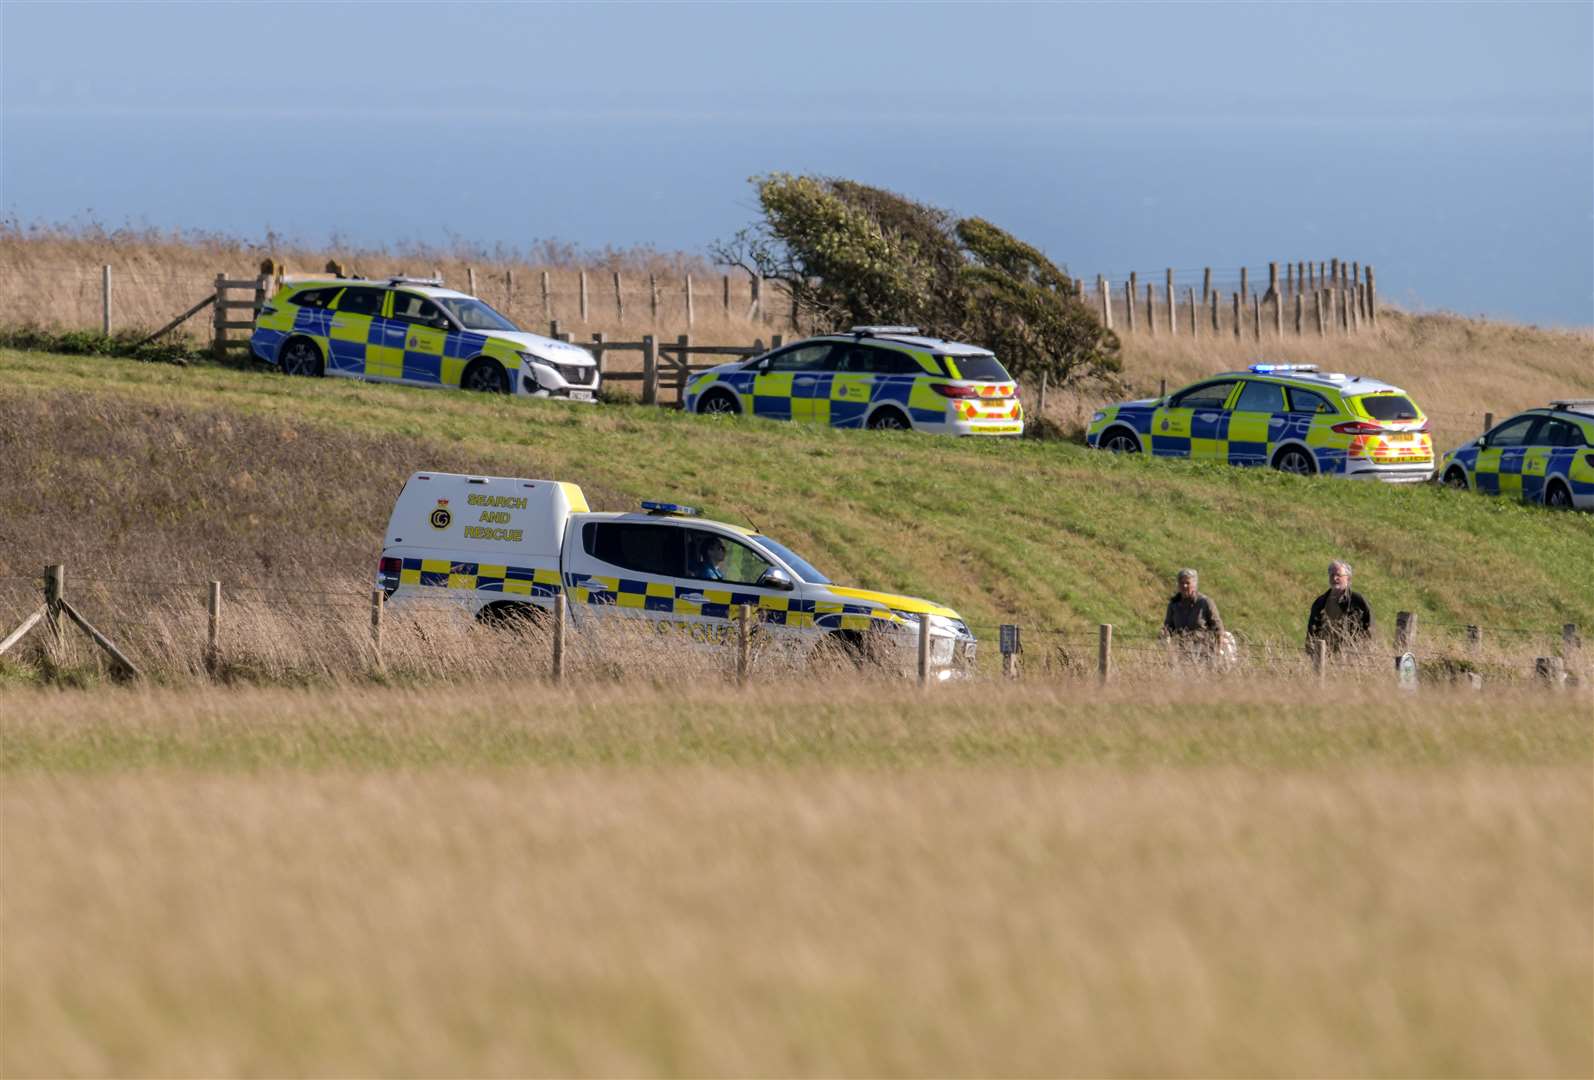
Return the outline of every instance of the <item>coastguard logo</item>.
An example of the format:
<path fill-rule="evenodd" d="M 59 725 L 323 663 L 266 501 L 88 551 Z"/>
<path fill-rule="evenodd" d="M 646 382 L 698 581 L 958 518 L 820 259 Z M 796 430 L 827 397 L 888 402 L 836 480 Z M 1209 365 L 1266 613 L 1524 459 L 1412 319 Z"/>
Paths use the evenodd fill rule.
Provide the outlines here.
<path fill-rule="evenodd" d="M 434 529 L 441 530 L 448 528 L 452 520 L 452 513 L 447 507 L 448 499 L 439 499 L 436 507 L 429 516 L 429 522 Z"/>

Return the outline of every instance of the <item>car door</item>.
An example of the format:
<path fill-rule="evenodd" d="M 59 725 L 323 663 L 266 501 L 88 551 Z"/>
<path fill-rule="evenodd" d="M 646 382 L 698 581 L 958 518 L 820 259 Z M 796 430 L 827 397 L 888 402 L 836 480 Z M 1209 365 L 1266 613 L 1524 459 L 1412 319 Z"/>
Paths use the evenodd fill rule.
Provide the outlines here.
<path fill-rule="evenodd" d="M 430 300 L 415 293 L 394 291 L 391 301 L 390 324 L 401 331 L 399 338 L 402 350 L 402 377 L 405 381 L 436 385 L 443 383 L 443 366 L 452 324 L 440 307 Z M 451 381 L 457 385 L 458 375 Z"/>
<path fill-rule="evenodd" d="M 825 342 L 795 345 L 773 354 L 760 363 L 753 381 L 753 414 L 760 417 L 789 420 L 794 418 L 794 375 L 812 365 L 822 365 L 830 353 L 831 343 Z"/>
<path fill-rule="evenodd" d="M 1274 440 L 1274 432 L 1282 431 L 1286 425 L 1287 410 L 1283 386 L 1275 382 L 1249 378 L 1243 384 L 1234 402 L 1227 429 L 1227 458 L 1230 464 L 1249 466 L 1266 466 L 1270 460 L 1270 447 Z"/>
<path fill-rule="evenodd" d="M 773 380 L 767 384 L 778 392 L 781 377 L 789 373 L 789 418 L 798 422 L 828 424 L 830 387 L 833 373 L 832 358 L 835 347 L 827 341 L 796 346 L 772 357 L 762 378 Z M 763 396 L 766 392 L 759 388 L 759 379 L 755 377 L 755 394 Z"/>
<path fill-rule="evenodd" d="M 1540 425 L 1541 417 L 1536 414 L 1512 418 L 1486 434 L 1475 465 L 1474 486 L 1479 492 L 1508 495 L 1519 499 L 1522 495 L 1522 466 L 1527 446 Z"/>
<path fill-rule="evenodd" d="M 349 286 L 344 289 L 336 301 L 329 324 L 329 352 L 326 373 L 362 377 L 366 374 L 366 354 L 371 342 L 373 324 L 380 316 L 386 290 L 377 287 Z"/>
<path fill-rule="evenodd" d="M 894 370 L 909 375 L 907 365 L 912 363 L 911 359 L 898 352 L 857 343 L 835 346 L 831 361 L 835 371 L 831 378 L 828 405 L 830 426 L 856 429 L 864 424 L 878 381 Z"/>
<path fill-rule="evenodd" d="M 1552 475 L 1567 476 L 1574 448 L 1582 443 L 1581 434 L 1572 424 L 1554 417 L 1545 417 L 1533 435 L 1530 445 L 1525 446 L 1522 468 L 1522 499 L 1529 502 L 1543 502 L 1547 480 Z"/>
<path fill-rule="evenodd" d="M 1152 419 L 1152 449 L 1155 456 L 1227 459 L 1226 447 L 1219 445 L 1225 441 L 1230 413 L 1229 402 L 1239 381 L 1230 379 L 1197 384 L 1173 395 L 1167 404 L 1156 411 Z"/>

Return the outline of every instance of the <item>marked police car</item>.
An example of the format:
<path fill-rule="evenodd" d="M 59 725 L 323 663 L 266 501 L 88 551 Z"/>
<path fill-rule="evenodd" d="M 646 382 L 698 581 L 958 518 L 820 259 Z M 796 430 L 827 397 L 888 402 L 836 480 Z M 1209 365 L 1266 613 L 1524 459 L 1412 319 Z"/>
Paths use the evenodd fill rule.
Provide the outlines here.
<path fill-rule="evenodd" d="M 252 354 L 288 375 L 335 376 L 594 402 L 599 382 L 597 364 L 586 349 L 524 331 L 480 299 L 443 287 L 438 280 L 396 277 L 380 281 L 357 279 L 308 279 L 286 283 L 261 310 L 251 338 Z"/>
<path fill-rule="evenodd" d="M 1243 466 L 1268 466 L 1290 473 L 1335 475 L 1392 482 L 1420 482 L 1433 476 L 1433 453 L 1429 422 L 1403 389 L 1376 380 L 1321 371 L 1311 364 L 1255 364 L 1245 371 L 1220 374 L 1159 398 L 1127 402 L 1096 411 L 1087 431 L 1088 446 L 1115 452 L 1221 461 Z"/>
<path fill-rule="evenodd" d="M 809 338 L 751 359 L 724 364 L 696 374 L 686 384 L 685 409 L 699 414 L 743 414 L 844 428 L 913 430 L 947 434 L 1017 436 L 1023 433 L 1024 419 L 1017 383 L 988 349 L 920 335 L 916 327 L 856 326 L 850 332 Z"/>
<path fill-rule="evenodd" d="M 397 607 L 434 598 L 457 602 L 484 622 L 509 621 L 519 614 L 549 608 L 562 590 L 575 630 L 598 618 L 635 617 L 704 641 L 728 641 L 738 605 L 752 605 L 761 624 L 774 638 L 807 650 L 828 639 L 889 666 L 910 670 L 916 663 L 921 620 L 929 620 L 931 673 L 944 680 L 971 668 L 977 641 L 956 611 L 924 599 L 839 586 L 775 539 L 731 524 L 699 519 L 693 509 L 665 503 L 643 503 L 643 513 L 591 512 L 579 486 L 567 482 L 420 472 L 412 474 L 397 498 L 387 529 L 376 581 Z"/>
<path fill-rule="evenodd" d="M 1547 408 L 1532 409 L 1505 420 L 1477 439 L 1444 455 L 1439 473 L 1448 486 L 1494 495 L 1505 495 L 1555 508 L 1594 509 L 1594 398 L 1553 401 Z"/>

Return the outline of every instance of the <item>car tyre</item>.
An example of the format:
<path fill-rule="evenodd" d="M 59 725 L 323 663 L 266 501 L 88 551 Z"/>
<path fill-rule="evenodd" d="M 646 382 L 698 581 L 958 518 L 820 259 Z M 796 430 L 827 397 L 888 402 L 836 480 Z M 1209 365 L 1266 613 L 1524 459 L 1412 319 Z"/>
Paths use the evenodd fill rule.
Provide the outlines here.
<path fill-rule="evenodd" d="M 1468 484 L 1465 472 L 1461 467 L 1454 466 L 1445 473 L 1443 482 L 1447 487 L 1463 491 L 1468 490 Z"/>
<path fill-rule="evenodd" d="M 295 336 L 284 343 L 278 356 L 278 368 L 285 375 L 296 376 L 319 377 L 324 375 L 325 365 L 319 348 L 310 338 Z"/>
<path fill-rule="evenodd" d="M 466 367 L 461 377 L 461 389 L 472 391 L 503 394 L 509 391 L 508 378 L 502 365 L 495 360 L 488 358 L 478 358 Z"/>
<path fill-rule="evenodd" d="M 1554 509 L 1572 509 L 1574 505 L 1571 492 L 1565 484 L 1558 479 L 1551 481 L 1544 491 L 1544 506 Z"/>
<path fill-rule="evenodd" d="M 1286 447 L 1275 455 L 1272 462 L 1273 468 L 1286 474 L 1306 476 L 1314 475 L 1317 471 L 1316 464 L 1307 452 L 1298 447 Z"/>
<path fill-rule="evenodd" d="M 496 630 L 519 634 L 526 634 L 542 630 L 549 618 L 549 613 L 538 605 L 523 601 L 500 601 L 486 605 L 476 613 L 476 621 L 483 626 Z"/>
<path fill-rule="evenodd" d="M 867 425 L 870 430 L 897 430 L 904 431 L 911 430 L 911 424 L 907 417 L 899 410 L 894 408 L 885 408 L 877 411 L 870 417 Z"/>
<path fill-rule="evenodd" d="M 700 415 L 723 416 L 739 415 L 742 411 L 740 404 L 733 393 L 719 388 L 707 392 L 698 400 L 697 411 Z"/>
<path fill-rule="evenodd" d="M 1098 442 L 1100 448 L 1110 453 L 1122 453 L 1133 454 L 1142 452 L 1139 440 L 1129 429 L 1118 427 L 1110 429 Z"/>

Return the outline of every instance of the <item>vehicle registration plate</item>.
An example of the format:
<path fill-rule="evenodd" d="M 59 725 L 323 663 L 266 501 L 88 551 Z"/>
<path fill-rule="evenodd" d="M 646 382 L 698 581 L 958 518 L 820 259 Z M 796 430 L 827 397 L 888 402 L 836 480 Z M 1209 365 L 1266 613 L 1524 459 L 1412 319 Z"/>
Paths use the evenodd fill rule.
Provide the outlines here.
<path fill-rule="evenodd" d="M 591 401 L 593 396 L 591 391 L 587 390 L 571 390 L 568 395 L 572 400 L 585 401 Z"/>

